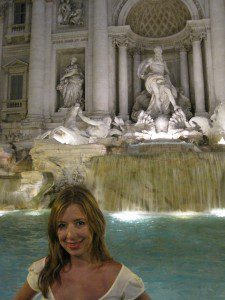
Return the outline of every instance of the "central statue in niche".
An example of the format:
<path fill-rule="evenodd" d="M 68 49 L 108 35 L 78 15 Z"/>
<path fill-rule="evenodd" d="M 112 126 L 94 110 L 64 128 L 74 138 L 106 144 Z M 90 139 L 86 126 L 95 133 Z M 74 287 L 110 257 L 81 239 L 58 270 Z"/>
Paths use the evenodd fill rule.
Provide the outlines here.
<path fill-rule="evenodd" d="M 143 120 L 147 120 L 153 127 L 156 132 L 167 132 L 176 129 L 190 127 L 186 118 L 192 115 L 189 110 L 190 108 L 190 103 L 189 99 L 183 96 L 179 92 L 179 100 L 176 88 L 173 85 L 170 80 L 169 71 L 166 63 L 163 58 L 161 46 L 154 47 L 154 56 L 150 58 L 145 59 L 140 65 L 137 73 L 138 77 L 144 80 L 146 89 L 139 94 L 136 99 L 133 107 L 131 116 L 132 120 L 138 123 L 143 122 Z M 178 104 L 175 99 L 178 99 Z M 187 100 L 189 103 L 186 103 Z"/>
<path fill-rule="evenodd" d="M 175 98 L 177 98 L 177 93 L 176 89 L 172 84 L 170 80 L 169 73 L 166 63 L 163 58 L 162 53 L 162 47 L 158 46 L 154 48 L 154 57 L 145 59 L 140 65 L 138 69 L 138 77 L 145 80 L 145 85 L 146 89 L 151 96 L 151 100 L 146 112 L 150 114 L 154 118 L 161 114 L 170 114 L 170 104 L 172 104 L 174 112 L 181 107 L 176 105 Z"/>

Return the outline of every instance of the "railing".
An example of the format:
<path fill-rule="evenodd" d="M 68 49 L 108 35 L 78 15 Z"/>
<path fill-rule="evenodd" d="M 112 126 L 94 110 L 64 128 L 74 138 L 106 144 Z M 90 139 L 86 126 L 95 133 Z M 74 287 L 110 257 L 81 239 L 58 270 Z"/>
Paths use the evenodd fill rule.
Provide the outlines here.
<path fill-rule="evenodd" d="M 27 111 L 27 100 L 3 100 L 2 105 L 1 115 L 3 119 L 6 118 L 7 115 L 18 114 L 20 114 L 22 118 L 23 117 L 26 115 Z"/>
<path fill-rule="evenodd" d="M 6 38 L 8 43 L 11 43 L 12 41 L 12 39 L 20 37 L 25 39 L 25 41 L 27 41 L 29 40 L 30 32 L 30 24 L 26 23 L 27 24 L 15 24 L 8 26 L 8 28 Z"/>
<path fill-rule="evenodd" d="M 15 24 L 17 25 L 12 25 L 11 30 L 11 32 L 20 32 L 25 31 L 26 25 L 24 24 Z"/>

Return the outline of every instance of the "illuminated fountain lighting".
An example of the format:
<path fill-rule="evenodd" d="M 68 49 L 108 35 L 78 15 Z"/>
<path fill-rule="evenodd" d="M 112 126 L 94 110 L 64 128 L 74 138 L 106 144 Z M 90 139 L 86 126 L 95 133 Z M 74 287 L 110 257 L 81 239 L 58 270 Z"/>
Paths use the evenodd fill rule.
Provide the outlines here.
<path fill-rule="evenodd" d="M 47 209 L 43 209 L 39 210 L 34 210 L 25 212 L 25 215 L 30 216 L 39 216 L 44 214 L 44 213 L 48 211 Z"/>
<path fill-rule="evenodd" d="M 225 145 L 225 141 L 223 137 L 222 137 L 218 143 L 218 144 Z"/>
<path fill-rule="evenodd" d="M 225 209 L 214 209 L 209 212 L 211 213 L 209 214 L 214 215 L 218 217 L 225 217 Z"/>
<path fill-rule="evenodd" d="M 122 221 L 128 222 L 133 221 L 135 221 L 146 218 L 147 216 L 149 219 L 150 214 L 147 214 L 143 212 L 137 211 L 121 211 L 123 212 L 113 213 L 112 215 L 113 217 Z"/>
<path fill-rule="evenodd" d="M 0 211 L 0 217 L 5 215 L 11 212 L 12 211 Z"/>

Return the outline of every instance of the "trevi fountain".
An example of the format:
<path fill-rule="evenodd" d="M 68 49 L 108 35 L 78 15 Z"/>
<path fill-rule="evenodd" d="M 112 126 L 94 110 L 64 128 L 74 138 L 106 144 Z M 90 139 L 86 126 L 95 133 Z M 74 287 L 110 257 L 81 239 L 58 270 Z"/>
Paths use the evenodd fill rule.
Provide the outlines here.
<path fill-rule="evenodd" d="M 0 0 L 0 223 L 0 299 L 10 300 L 23 283 L 30 263 L 46 255 L 47 251 L 46 226 L 49 210 L 57 192 L 66 185 L 84 184 L 94 193 L 105 215 L 107 224 L 106 240 L 114 258 L 128 266 L 143 279 L 147 290 L 154 300 L 214 300 L 225 299 L 224 284 L 225 257 L 224 253 L 225 193 L 225 0 Z"/>
<path fill-rule="evenodd" d="M 67 184 L 84 184 L 94 191 L 103 208 L 108 211 L 139 210 L 158 212 L 163 211 L 204 211 L 225 207 L 225 159 L 224 152 L 225 124 L 225 104 L 219 104 L 210 118 L 203 116 L 193 116 L 191 112 L 191 104 L 189 99 L 183 95 L 182 91 L 175 88 L 171 82 L 168 68 L 163 58 L 162 46 L 155 46 L 154 51 L 154 56 L 145 59 L 138 67 L 137 76 L 144 81 L 145 89 L 137 95 L 132 110 L 130 119 L 124 120 L 121 116 L 109 115 L 93 118 L 86 116 L 84 112 L 83 85 L 84 77 L 76 61 L 76 57 L 72 57 L 70 64 L 65 70 L 56 88 L 61 94 L 65 104 L 61 110 L 67 111 L 62 124 L 50 130 L 45 131 L 35 137 L 29 153 L 23 149 L 16 151 L 24 144 L 19 142 L 2 145 L 1 170 L 1 194 L 3 198 L 1 205 L 1 209 L 44 208 L 49 206 L 56 192 L 63 186 Z"/>

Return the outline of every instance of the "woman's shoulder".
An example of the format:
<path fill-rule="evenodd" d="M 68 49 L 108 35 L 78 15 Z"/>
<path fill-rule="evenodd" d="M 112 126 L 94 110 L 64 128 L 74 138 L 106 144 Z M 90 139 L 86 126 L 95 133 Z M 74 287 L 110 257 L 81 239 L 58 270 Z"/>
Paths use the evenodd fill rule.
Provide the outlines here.
<path fill-rule="evenodd" d="M 37 274 L 41 272 L 41 271 L 44 267 L 46 262 L 46 257 L 42 258 L 38 260 L 33 262 L 30 266 L 28 270 L 31 272 L 33 272 Z"/>

